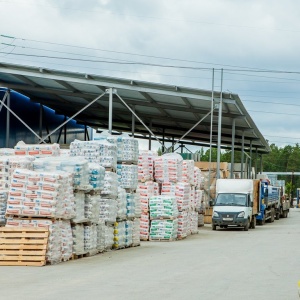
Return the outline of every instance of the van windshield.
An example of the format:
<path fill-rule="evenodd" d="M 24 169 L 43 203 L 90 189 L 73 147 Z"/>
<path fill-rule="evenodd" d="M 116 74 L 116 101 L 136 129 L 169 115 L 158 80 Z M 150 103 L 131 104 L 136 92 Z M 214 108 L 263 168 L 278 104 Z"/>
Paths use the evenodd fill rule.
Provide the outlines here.
<path fill-rule="evenodd" d="M 221 193 L 223 194 L 218 194 L 218 196 L 216 200 L 215 206 L 246 206 L 247 202 L 247 195 L 243 194 L 239 194 Z"/>

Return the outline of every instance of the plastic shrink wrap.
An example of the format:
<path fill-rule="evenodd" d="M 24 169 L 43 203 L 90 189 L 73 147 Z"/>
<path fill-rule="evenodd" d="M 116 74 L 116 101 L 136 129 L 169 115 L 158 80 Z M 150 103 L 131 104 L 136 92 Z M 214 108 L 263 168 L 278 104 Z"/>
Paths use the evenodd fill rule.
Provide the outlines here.
<path fill-rule="evenodd" d="M 154 161 L 155 174 L 154 174 L 156 182 L 178 182 L 182 181 L 182 165 L 183 159 L 179 154 L 173 153 L 168 153 L 161 156 L 158 156 Z"/>
<path fill-rule="evenodd" d="M 157 240 L 157 239 L 162 240 L 170 240 L 175 239 L 177 238 L 178 226 L 178 220 L 176 219 L 173 220 L 167 219 L 163 220 L 153 220 L 151 221 L 150 234 L 150 239 Z"/>
<path fill-rule="evenodd" d="M 70 145 L 70 156 L 82 156 L 91 163 L 96 163 L 105 168 L 116 168 L 117 160 L 117 146 L 105 140 L 93 141 L 84 141 L 74 140 Z"/>
<path fill-rule="evenodd" d="M 132 165 L 118 164 L 117 167 L 117 172 L 118 182 L 121 188 L 136 190 L 138 183 L 138 166 L 136 165 Z"/>

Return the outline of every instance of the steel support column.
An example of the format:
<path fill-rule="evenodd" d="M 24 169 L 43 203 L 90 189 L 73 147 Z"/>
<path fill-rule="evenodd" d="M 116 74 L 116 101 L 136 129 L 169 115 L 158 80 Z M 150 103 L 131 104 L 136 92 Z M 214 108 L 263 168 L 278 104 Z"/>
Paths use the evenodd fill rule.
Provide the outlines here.
<path fill-rule="evenodd" d="M 162 140 L 162 153 L 166 152 L 165 151 L 165 129 L 163 126 Z"/>
<path fill-rule="evenodd" d="M 43 106 L 44 105 L 40 104 L 39 115 L 39 136 L 42 137 L 43 133 Z"/>
<path fill-rule="evenodd" d="M 67 138 L 67 122 L 66 124 L 67 117 L 65 116 L 64 118 L 65 124 L 63 128 L 64 128 L 64 144 L 66 144 Z"/>
<path fill-rule="evenodd" d="M 221 82 L 220 101 L 219 106 L 218 125 L 218 135 L 217 154 L 217 179 L 221 178 L 220 177 L 220 165 L 221 147 L 221 139 L 222 121 L 222 111 L 223 99 L 222 95 L 223 83 L 223 69 L 221 69 Z"/>
<path fill-rule="evenodd" d="M 135 131 L 135 117 L 133 113 L 132 115 L 132 136 L 134 139 Z M 135 112 L 135 106 L 132 107 L 133 112 Z"/>
<path fill-rule="evenodd" d="M 260 174 L 262 174 L 263 170 L 263 164 L 262 157 L 262 153 L 260 156 Z"/>
<path fill-rule="evenodd" d="M 108 89 L 109 95 L 109 117 L 108 124 L 109 122 L 108 130 L 111 135 L 112 133 L 112 125 L 113 109 L 113 89 L 111 88 Z"/>
<path fill-rule="evenodd" d="M 209 178 L 208 183 L 209 181 L 208 188 L 210 192 L 210 188 L 211 184 L 210 185 L 211 179 L 210 181 L 211 175 L 211 169 L 212 151 L 212 136 L 213 120 L 214 114 L 213 116 L 214 106 L 214 67 L 212 70 L 212 86 L 211 103 L 211 113 L 210 130 L 210 140 L 209 157 Z M 208 198 L 209 202 L 211 199 L 210 194 L 209 192 Z"/>
<path fill-rule="evenodd" d="M 152 140 L 152 137 L 150 133 L 149 134 L 149 142 L 148 149 L 151 150 L 152 142 L 151 144 Z M 149 127 L 151 131 L 152 129 L 152 120 L 150 120 L 150 122 Z"/>
<path fill-rule="evenodd" d="M 254 176 L 255 174 L 255 179 L 256 179 L 258 171 L 258 150 L 256 147 L 255 161 L 255 173 Z"/>
<path fill-rule="evenodd" d="M 249 173 L 251 180 L 252 178 L 252 154 L 253 146 L 253 142 L 254 141 L 250 140 L 250 151 L 249 166 Z"/>
<path fill-rule="evenodd" d="M 234 177 L 234 157 L 235 151 L 234 153 L 235 145 L 235 119 L 233 119 L 232 122 L 232 137 L 231 154 L 231 171 L 230 176 L 232 180 Z"/>
<path fill-rule="evenodd" d="M 10 90 L 8 90 L 7 93 L 7 108 L 6 125 L 6 148 L 9 148 L 10 142 Z"/>
<path fill-rule="evenodd" d="M 242 142 L 241 157 L 241 177 L 243 180 L 244 176 L 244 132 L 243 130 L 242 137 Z"/>
<path fill-rule="evenodd" d="M 30 126 L 26 124 L 18 115 L 13 112 L 13 110 L 4 103 L 6 98 L 8 94 L 6 92 L 6 96 L 4 96 L 3 100 L 0 100 L 0 103 L 14 116 L 29 130 L 40 140 L 41 140 L 41 137 L 37 134 L 36 133 L 36 132 L 29 127 Z"/>

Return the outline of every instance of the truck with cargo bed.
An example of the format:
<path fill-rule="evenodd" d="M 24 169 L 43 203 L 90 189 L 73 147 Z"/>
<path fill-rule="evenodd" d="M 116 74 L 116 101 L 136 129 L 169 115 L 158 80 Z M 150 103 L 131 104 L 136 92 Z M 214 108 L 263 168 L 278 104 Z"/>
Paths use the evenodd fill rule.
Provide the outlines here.
<path fill-rule="evenodd" d="M 274 222 L 275 218 L 277 221 L 281 217 L 287 217 L 289 212 L 290 204 L 288 200 L 286 200 L 283 189 L 283 187 L 272 186 L 269 181 L 270 180 L 264 179 L 266 180 L 261 180 L 260 185 L 260 194 L 261 202 L 260 200 L 261 205 L 260 210 L 256 218 L 259 225 L 263 225 L 267 222 Z"/>
<path fill-rule="evenodd" d="M 260 211 L 261 204 L 259 194 L 260 182 L 259 180 L 243 179 L 218 179 L 216 183 L 216 200 L 213 207 L 212 224 L 212 229 L 216 230 L 217 226 L 224 228 L 231 226 L 243 227 L 246 232 L 250 228 L 255 228 L 256 224 L 256 217 Z"/>

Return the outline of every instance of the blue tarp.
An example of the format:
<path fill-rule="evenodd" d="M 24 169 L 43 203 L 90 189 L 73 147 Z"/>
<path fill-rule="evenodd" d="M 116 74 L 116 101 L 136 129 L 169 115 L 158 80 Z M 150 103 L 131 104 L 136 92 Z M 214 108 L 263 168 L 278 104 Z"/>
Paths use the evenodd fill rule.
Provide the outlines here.
<path fill-rule="evenodd" d="M 40 130 L 40 104 L 38 103 L 31 102 L 29 98 L 15 91 L 11 90 L 10 101 L 10 109 L 19 117 L 32 129 L 38 134 Z M 28 144 L 37 143 L 38 141 L 37 137 L 31 132 L 14 116 L 10 113 L 9 147 L 14 147 L 16 143 L 22 140 L 23 141 Z M 48 107 L 44 106 L 42 133 L 44 137 L 53 130 L 63 123 L 65 116 L 56 114 L 54 110 L 53 110 Z M 73 120 L 72 120 L 66 124 L 67 130 L 67 135 L 66 142 L 67 144 L 71 142 L 75 139 L 84 139 L 84 126 L 78 124 Z M 6 147 L 7 109 L 3 106 L 0 112 L 0 147 Z M 58 141 L 60 130 L 51 135 L 51 142 L 53 143 Z M 0 88 L 0 100 L 2 100 L 7 90 L 6 88 Z M 64 143 L 64 132 L 61 132 L 60 143 Z M 0 107 L 1 109 L 1 102 Z"/>

